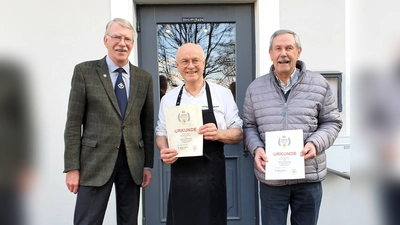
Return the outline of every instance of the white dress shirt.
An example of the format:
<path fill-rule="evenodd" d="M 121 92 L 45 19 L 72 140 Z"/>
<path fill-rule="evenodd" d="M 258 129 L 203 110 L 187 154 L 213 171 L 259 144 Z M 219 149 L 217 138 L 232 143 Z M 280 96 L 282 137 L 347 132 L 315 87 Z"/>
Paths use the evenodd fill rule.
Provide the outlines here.
<path fill-rule="evenodd" d="M 238 108 L 234 100 L 232 93 L 229 89 L 213 83 L 211 82 L 206 82 L 209 84 L 213 106 L 214 113 L 217 123 L 218 129 L 223 130 L 230 128 L 237 128 L 242 129 L 243 122 L 238 113 Z M 160 108 L 158 118 L 157 126 L 155 131 L 157 136 L 167 136 L 167 132 L 164 112 L 164 108 L 170 106 L 175 106 L 176 104 L 177 98 L 183 84 L 166 93 L 162 99 L 160 103 Z M 180 105 L 196 104 L 200 104 L 202 106 L 202 110 L 208 109 L 207 97 L 206 95 L 205 84 L 199 93 L 195 96 L 193 96 L 187 92 L 185 88 L 183 88 L 183 91 Z"/>

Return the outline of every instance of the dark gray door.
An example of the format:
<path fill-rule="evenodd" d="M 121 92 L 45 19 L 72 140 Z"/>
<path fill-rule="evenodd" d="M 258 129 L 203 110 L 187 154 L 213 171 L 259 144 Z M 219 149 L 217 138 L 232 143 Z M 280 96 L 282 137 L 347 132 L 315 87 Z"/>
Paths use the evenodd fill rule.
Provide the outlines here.
<path fill-rule="evenodd" d="M 160 95 L 159 76 L 166 76 L 169 90 L 177 85 L 182 81 L 174 66 L 174 58 L 177 47 L 182 43 L 195 42 L 203 46 L 207 58 L 204 76 L 207 81 L 214 82 L 231 89 L 241 113 L 246 88 L 255 77 L 255 69 L 254 57 L 255 53 L 254 36 L 254 13 L 252 4 L 227 4 L 223 5 L 138 5 L 138 24 L 137 28 L 138 34 L 139 66 L 152 74 L 154 81 L 154 93 L 155 111 L 154 120 L 157 121 L 158 109 Z M 236 145 L 225 145 L 227 183 L 228 215 L 228 225 L 253 225 L 258 224 L 258 210 L 257 183 L 253 173 L 253 157 L 244 150 L 242 142 Z M 157 147 L 155 147 L 155 163 L 152 172 L 153 179 L 149 187 L 144 190 L 143 210 L 144 212 L 143 225 L 160 225 L 165 224 L 166 220 L 170 172 L 170 167 L 161 162 Z"/>

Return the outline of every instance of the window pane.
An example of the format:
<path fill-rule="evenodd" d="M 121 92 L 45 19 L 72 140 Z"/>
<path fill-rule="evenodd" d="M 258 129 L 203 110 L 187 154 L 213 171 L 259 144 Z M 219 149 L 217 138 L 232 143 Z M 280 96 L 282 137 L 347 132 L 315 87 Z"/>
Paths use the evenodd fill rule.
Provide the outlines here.
<path fill-rule="evenodd" d="M 205 70 L 203 76 L 207 81 L 212 82 L 231 89 L 235 99 L 236 87 L 235 88 L 236 76 L 236 64 L 235 37 L 236 29 L 234 23 L 175 23 L 171 24 L 157 24 L 158 40 L 158 57 L 159 75 L 167 78 L 168 87 L 167 91 L 183 83 L 183 79 L 175 66 L 175 55 L 178 48 L 183 44 L 189 42 L 200 44 L 203 48 L 206 60 Z"/>

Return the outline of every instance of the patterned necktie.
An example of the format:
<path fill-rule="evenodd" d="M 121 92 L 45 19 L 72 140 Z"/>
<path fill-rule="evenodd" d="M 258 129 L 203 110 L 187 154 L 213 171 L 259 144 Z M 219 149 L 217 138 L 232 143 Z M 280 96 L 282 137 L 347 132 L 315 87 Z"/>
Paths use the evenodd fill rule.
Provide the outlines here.
<path fill-rule="evenodd" d="M 125 84 L 122 78 L 122 72 L 124 72 L 124 69 L 122 68 L 118 68 L 118 69 L 114 70 L 118 72 L 118 76 L 115 84 L 115 88 L 114 88 L 116 96 L 120 110 L 122 117 L 123 118 L 124 118 L 127 105 L 127 94 Z"/>

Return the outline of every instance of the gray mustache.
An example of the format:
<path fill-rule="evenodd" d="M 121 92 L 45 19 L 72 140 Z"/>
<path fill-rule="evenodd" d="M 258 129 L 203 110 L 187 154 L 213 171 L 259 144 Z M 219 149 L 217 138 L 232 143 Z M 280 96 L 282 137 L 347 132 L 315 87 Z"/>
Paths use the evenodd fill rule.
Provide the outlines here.
<path fill-rule="evenodd" d="M 290 62 L 290 59 L 287 57 L 282 57 L 284 58 L 280 58 L 279 57 L 278 62 Z"/>
<path fill-rule="evenodd" d="M 120 50 L 124 51 L 128 51 L 128 48 L 126 47 L 121 47 L 117 46 L 114 50 L 118 51 L 122 51 Z"/>

